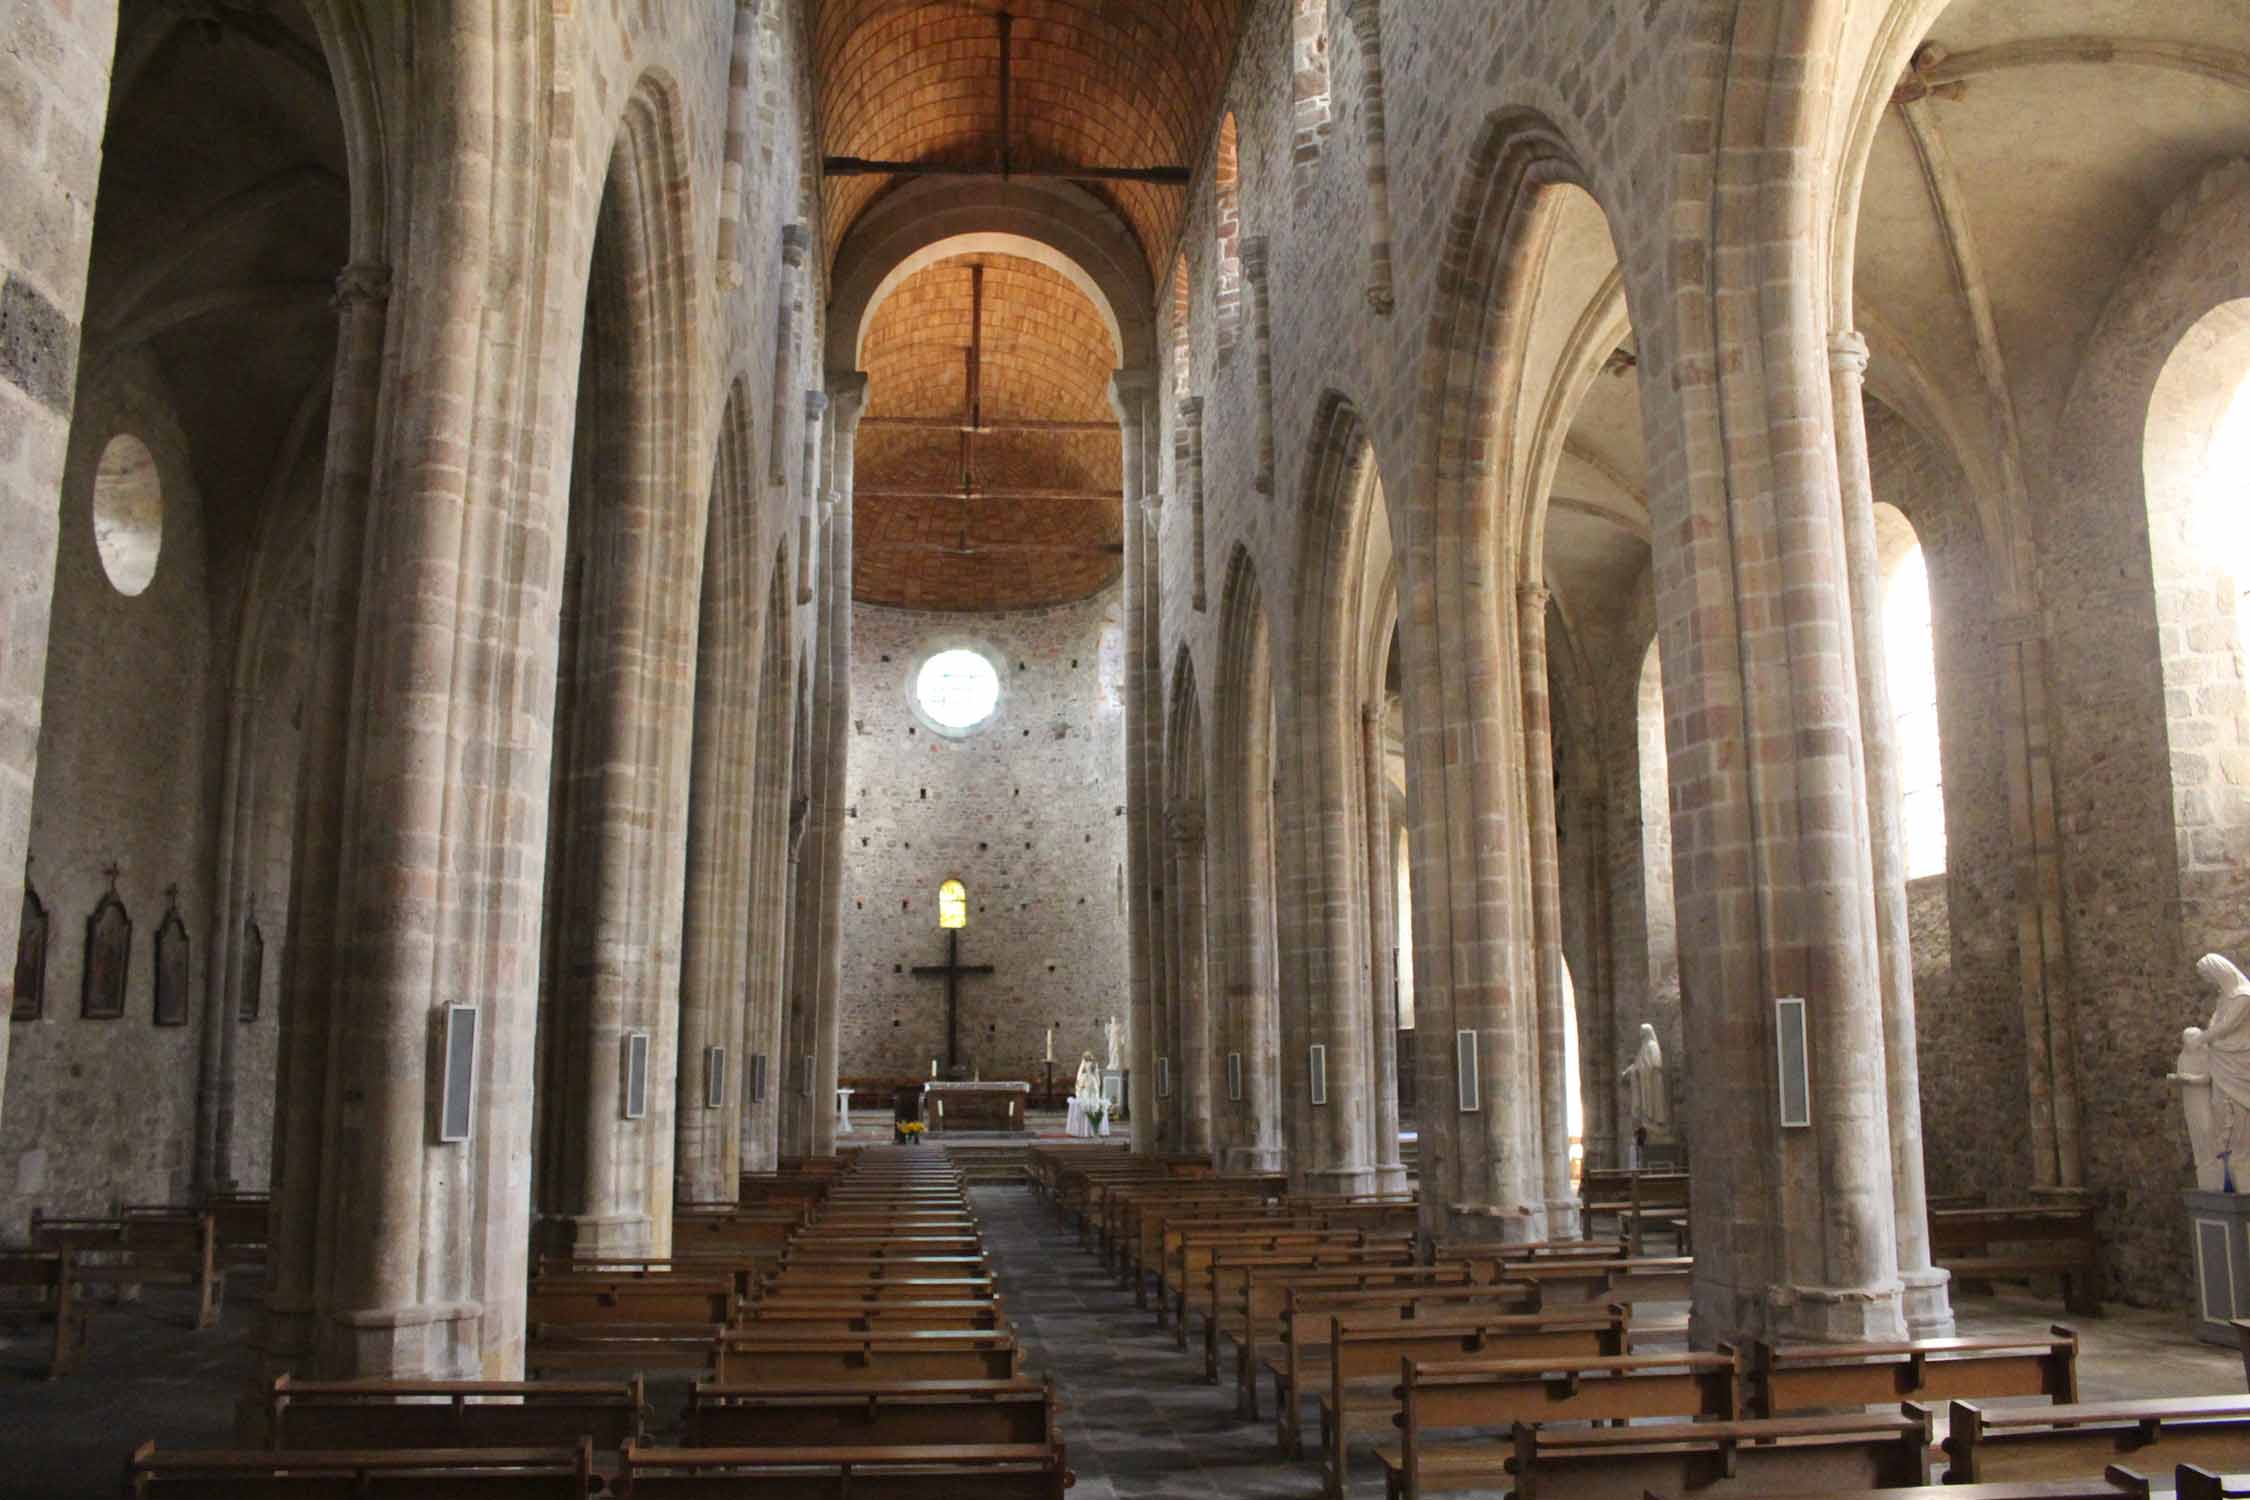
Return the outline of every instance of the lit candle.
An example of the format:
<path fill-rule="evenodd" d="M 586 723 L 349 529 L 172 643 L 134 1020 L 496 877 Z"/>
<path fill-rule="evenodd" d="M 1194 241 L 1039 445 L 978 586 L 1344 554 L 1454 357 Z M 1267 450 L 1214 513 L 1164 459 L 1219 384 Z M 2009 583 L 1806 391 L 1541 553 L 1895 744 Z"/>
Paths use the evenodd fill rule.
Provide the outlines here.
<path fill-rule="evenodd" d="M 938 1061 L 934 1056 L 931 1061 L 930 1076 L 933 1080 L 938 1076 Z"/>
<path fill-rule="evenodd" d="M 1054 1061 L 1053 1043 L 1054 1039 L 1054 1029 L 1051 1025 L 1046 1035 L 1045 1061 L 1050 1064 Z"/>

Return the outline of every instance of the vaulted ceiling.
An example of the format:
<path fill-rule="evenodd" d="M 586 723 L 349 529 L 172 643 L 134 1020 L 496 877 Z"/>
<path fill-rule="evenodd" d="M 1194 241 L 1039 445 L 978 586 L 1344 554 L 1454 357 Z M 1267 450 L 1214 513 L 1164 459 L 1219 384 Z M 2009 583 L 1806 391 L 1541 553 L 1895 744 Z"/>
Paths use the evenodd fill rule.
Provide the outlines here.
<path fill-rule="evenodd" d="M 1188 169 L 1198 160 L 1214 127 L 1240 21 L 1242 0 L 820 0 L 815 23 L 825 157 L 959 173 L 965 192 L 999 175 L 1067 174 L 1088 169 Z M 967 352 L 974 339 L 968 260 L 953 260 L 922 270 L 900 284 L 870 322 L 861 363 L 871 384 L 857 460 L 855 596 L 873 602 L 953 610 L 1022 607 L 1084 597 L 1120 572 L 1119 444 L 1114 431 L 980 432 L 966 454 L 960 432 L 883 426 L 899 418 L 958 419 L 967 408 Z M 1027 261 L 985 254 L 982 408 L 987 422 L 1109 423 L 1106 388 L 1117 354 L 1097 312 L 1062 276 Z M 1128 226 L 1155 279 L 1169 264 L 1189 203 L 1182 181 L 1078 180 Z M 913 174 L 832 168 L 824 178 L 826 251 L 832 259 L 867 206 Z"/>

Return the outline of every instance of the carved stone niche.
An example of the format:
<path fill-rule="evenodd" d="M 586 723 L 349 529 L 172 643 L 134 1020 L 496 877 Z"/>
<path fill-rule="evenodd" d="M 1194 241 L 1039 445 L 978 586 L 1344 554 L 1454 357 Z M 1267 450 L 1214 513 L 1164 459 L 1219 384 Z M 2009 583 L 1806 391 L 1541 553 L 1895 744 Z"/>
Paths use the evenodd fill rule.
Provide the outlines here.
<path fill-rule="evenodd" d="M 87 920 L 81 1013 L 83 1019 L 117 1019 L 124 1016 L 133 923 L 115 889 L 116 872 L 109 872 L 110 886 Z"/>
<path fill-rule="evenodd" d="M 153 1019 L 157 1026 L 185 1026 L 189 1017 L 189 937 L 177 905 L 177 887 L 168 890 L 168 908 L 153 939 L 155 973 Z"/>
<path fill-rule="evenodd" d="M 46 963 L 50 921 L 48 910 L 27 878 L 24 887 L 18 949 L 15 962 L 13 992 L 10 1014 L 11 1021 L 37 1021 L 43 1018 Z"/>

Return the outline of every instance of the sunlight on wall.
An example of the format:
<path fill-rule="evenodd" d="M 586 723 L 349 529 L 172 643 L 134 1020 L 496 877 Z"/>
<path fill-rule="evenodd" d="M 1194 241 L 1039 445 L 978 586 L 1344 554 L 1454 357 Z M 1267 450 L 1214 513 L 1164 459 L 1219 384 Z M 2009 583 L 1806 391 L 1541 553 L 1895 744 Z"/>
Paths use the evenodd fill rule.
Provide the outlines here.
<path fill-rule="evenodd" d="M 1918 544 L 1897 564 L 1886 585 L 1883 616 L 1888 683 L 1893 709 L 1908 880 L 1939 874 L 1946 869 L 1946 837 L 1938 725 L 1931 607 L 1925 556 Z"/>

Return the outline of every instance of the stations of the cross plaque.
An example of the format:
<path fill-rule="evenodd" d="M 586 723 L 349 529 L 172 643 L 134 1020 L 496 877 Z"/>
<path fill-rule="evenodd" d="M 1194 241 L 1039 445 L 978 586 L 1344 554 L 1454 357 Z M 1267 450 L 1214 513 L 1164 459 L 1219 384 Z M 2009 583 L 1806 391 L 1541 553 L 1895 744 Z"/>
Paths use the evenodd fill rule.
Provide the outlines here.
<path fill-rule="evenodd" d="M 992 965 L 966 965 L 961 963 L 958 948 L 961 929 L 949 926 L 946 930 L 947 955 L 945 964 L 915 966 L 910 973 L 919 978 L 943 978 L 946 986 L 946 1069 L 949 1076 L 959 1066 L 958 1043 L 958 1014 L 959 984 L 964 978 L 989 977 L 996 972 Z"/>

